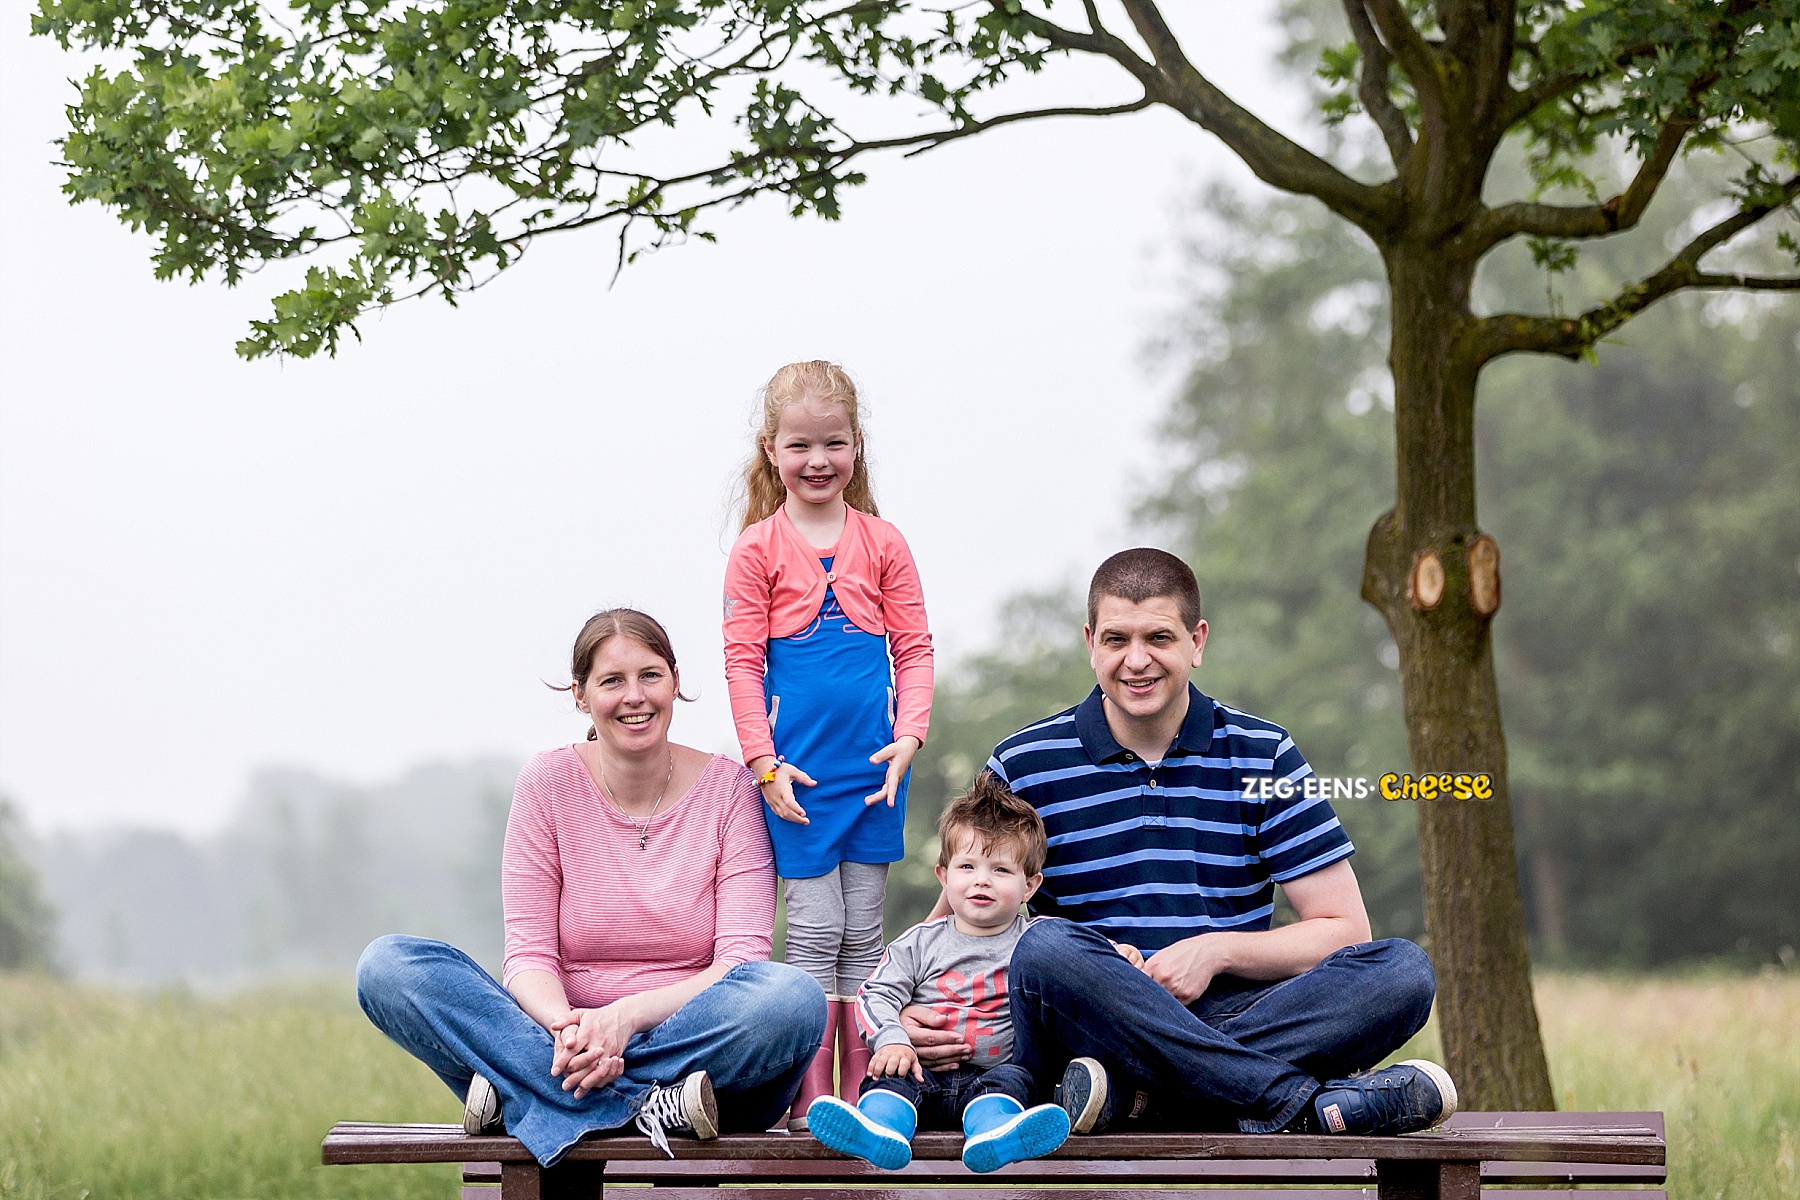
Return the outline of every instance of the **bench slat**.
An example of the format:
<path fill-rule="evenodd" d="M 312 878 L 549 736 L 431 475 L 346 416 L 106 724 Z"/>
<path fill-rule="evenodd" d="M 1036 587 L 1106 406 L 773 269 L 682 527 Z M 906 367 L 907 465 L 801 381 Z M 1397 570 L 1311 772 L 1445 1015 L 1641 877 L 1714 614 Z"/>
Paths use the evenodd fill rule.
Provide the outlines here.
<path fill-rule="evenodd" d="M 659 1187 L 653 1200 L 970 1200 L 968 1188 L 916 1189 L 785 1188 L 777 1197 L 770 1197 L 765 1189 L 722 1187 Z M 1204 1189 L 1139 1191 L 1104 1189 L 1058 1189 L 1048 1200 L 1378 1200 L 1375 1187 L 1348 1190 L 1213 1187 Z M 1512 1189 L 1484 1193 L 1485 1200 L 1668 1200 L 1664 1190 Z M 1047 1200 L 1042 1191 L 1017 1189 L 982 1189 L 981 1200 Z M 495 1186 L 464 1186 L 461 1200 L 498 1200 Z M 615 1200 L 638 1200 L 636 1193 L 645 1189 L 619 1189 L 613 1193 Z"/>
<path fill-rule="evenodd" d="M 1025 1177 L 1042 1184 L 1101 1182 L 1166 1186 L 1187 1183 L 1220 1184 L 1271 1181 L 1326 1185 L 1372 1185 L 1376 1179 L 1375 1163 L 1365 1159 L 1331 1160 L 1155 1160 L 1140 1163 L 1053 1158 L 1015 1166 L 997 1174 L 998 1178 L 1021 1183 Z M 886 1172 L 854 1163 L 836 1160 L 785 1164 L 755 1163 L 740 1177 L 783 1183 L 872 1182 L 899 1180 L 922 1183 L 971 1183 L 974 1179 L 955 1159 L 916 1162 L 901 1172 Z M 1487 1163 L 1480 1175 L 1485 1184 L 1518 1183 L 1566 1186 L 1577 1184 L 1662 1184 L 1667 1176 L 1663 1165 L 1536 1163 Z M 665 1186 L 720 1179 L 722 1169 L 737 1165 L 678 1159 L 664 1162 L 610 1163 L 606 1170 L 607 1180 L 618 1183 L 652 1183 Z M 465 1169 L 465 1182 L 498 1182 L 498 1164 L 492 1164 L 490 1171 L 476 1176 Z"/>
<path fill-rule="evenodd" d="M 1313 1183 L 1372 1184 L 1375 1176 L 1373 1160 L 1199 1160 L 1135 1162 L 1067 1160 L 1041 1160 L 1037 1170 L 1047 1184 L 1099 1178 L 1163 1186 L 1198 1177 L 1210 1182 L 1224 1182 L 1227 1175 L 1261 1178 L 1278 1176 Z M 794 1162 L 781 1170 L 790 1182 L 834 1181 L 853 1174 L 860 1180 L 905 1180 L 909 1182 L 967 1181 L 971 1178 L 957 1160 L 916 1161 L 901 1171 L 884 1171 L 846 1160 Z M 609 1163 L 605 1174 L 610 1182 L 676 1186 L 685 1181 L 718 1180 L 724 1167 L 715 1161 L 675 1160 Z M 465 1163 L 462 1180 L 467 1183 L 498 1183 L 502 1173 L 498 1162 Z M 747 1164 L 752 1173 L 776 1168 L 777 1163 Z"/>
<path fill-rule="evenodd" d="M 1666 1160 L 1663 1140 L 1648 1130 L 1624 1126 L 1580 1133 L 1545 1126 L 1479 1130 L 1452 1129 L 1387 1138 L 1286 1135 L 1280 1140 L 1284 1158 L 1297 1160 L 1363 1158 L 1391 1161 L 1437 1161 L 1661 1164 Z M 531 1161 L 523 1146 L 511 1137 L 469 1138 L 453 1125 L 378 1126 L 341 1124 L 326 1135 L 321 1160 L 328 1164 L 398 1162 Z M 1095 1161 L 1128 1160 L 1267 1159 L 1271 1147 L 1268 1135 L 1197 1133 L 1171 1134 L 1117 1133 L 1074 1139 L 1055 1152 L 1054 1157 Z M 702 1161 L 734 1160 L 788 1164 L 813 1160 L 848 1162 L 811 1138 L 778 1134 L 740 1134 L 703 1142 L 680 1139 L 672 1142 L 680 1159 Z M 623 1163 L 663 1159 L 644 1137 L 632 1136 L 587 1138 L 570 1149 L 565 1161 Z M 959 1159 L 962 1139 L 957 1133 L 920 1133 L 913 1143 L 918 1160 Z"/>
<path fill-rule="evenodd" d="M 1220 1183 L 1251 1178 L 1276 1178 L 1308 1183 L 1372 1184 L 1376 1170 L 1371 1159 L 1316 1159 L 1312 1160 L 1195 1160 L 1149 1163 L 1049 1161 L 1041 1165 L 1045 1183 L 1082 1178 L 1118 1178 L 1122 1182 L 1161 1183 L 1190 1181 Z M 1664 1121 L 1662 1112 L 1551 1113 L 1490 1112 L 1457 1114 L 1450 1123 L 1452 1129 L 1548 1128 L 1564 1132 L 1591 1131 L 1663 1137 Z M 1582 1183 L 1659 1184 L 1666 1181 L 1666 1167 L 1660 1163 L 1487 1162 L 1481 1171 L 1484 1183 L 1528 1183 L 1569 1185 Z M 719 1167 L 709 1162 L 652 1160 L 635 1163 L 614 1163 L 607 1176 L 618 1182 L 653 1182 L 668 1185 L 685 1179 L 716 1178 Z M 967 1178 L 951 1161 L 915 1162 L 902 1177 L 921 1183 Z M 793 1163 L 790 1178 L 798 1183 L 841 1177 L 837 1160 Z M 501 1176 L 499 1162 L 467 1162 L 463 1176 L 467 1183 L 497 1183 Z M 871 1179 L 897 1178 L 893 1174 L 865 1169 Z"/>

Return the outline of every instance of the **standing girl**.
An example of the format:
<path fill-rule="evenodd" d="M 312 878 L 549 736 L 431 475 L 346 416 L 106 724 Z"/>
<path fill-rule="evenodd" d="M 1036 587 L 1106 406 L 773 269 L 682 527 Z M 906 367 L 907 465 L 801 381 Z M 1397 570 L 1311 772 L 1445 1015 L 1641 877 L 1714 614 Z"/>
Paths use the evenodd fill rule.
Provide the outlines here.
<path fill-rule="evenodd" d="M 745 470 L 746 512 L 725 573 L 724 627 L 727 685 L 745 763 L 761 783 L 768 826 L 787 903 L 787 962 L 813 975 L 830 997 L 832 1018 L 794 1106 L 790 1129 L 803 1130 L 809 1104 L 832 1089 L 834 1033 L 842 1049 L 840 1093 L 853 1102 L 869 1059 L 854 1020 L 854 996 L 879 962 L 882 946 L 882 909 L 889 863 L 902 858 L 907 771 L 928 730 L 934 659 L 917 569 L 903 536 L 878 516 L 868 478 L 855 386 L 840 367 L 813 360 L 784 366 L 767 384 L 755 447 Z"/>

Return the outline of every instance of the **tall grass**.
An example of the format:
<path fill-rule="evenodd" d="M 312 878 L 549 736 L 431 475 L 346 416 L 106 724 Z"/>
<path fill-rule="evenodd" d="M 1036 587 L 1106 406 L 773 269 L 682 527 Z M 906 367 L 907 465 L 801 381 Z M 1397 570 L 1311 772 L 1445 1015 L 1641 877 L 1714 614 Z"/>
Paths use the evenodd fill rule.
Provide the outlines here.
<path fill-rule="evenodd" d="M 1559 1108 L 1565 1111 L 1663 1111 L 1668 1147 L 1670 1200 L 1795 1200 L 1800 1194 L 1800 976 L 1789 974 L 1685 979 L 1540 974 L 1536 980 L 1537 1006 Z M 1396 1057 L 1439 1055 L 1434 1021 Z"/>
<path fill-rule="evenodd" d="M 453 1200 L 458 1175 L 455 1166 L 320 1167 L 318 1141 L 335 1120 L 454 1121 L 460 1107 L 435 1078 L 369 1027 L 343 985 L 282 988 L 211 999 L 178 992 L 128 996 L 50 980 L 0 977 L 0 1198 L 30 1200 L 305 1200 L 344 1197 Z M 1564 1109 L 1661 1110 L 1667 1114 L 1673 1200 L 1788 1200 L 1800 1194 L 1800 977 L 1651 980 L 1552 975 L 1540 979 L 1537 996 L 1559 1101 Z M 1436 1039 L 1429 1028 L 1410 1050 L 1429 1053 Z"/>
<path fill-rule="evenodd" d="M 453 1166 L 320 1167 L 319 1140 L 335 1120 L 446 1121 L 460 1119 L 460 1105 L 437 1079 L 370 1026 L 343 984 L 265 990 L 218 999 L 177 992 L 126 996 L 49 980 L 0 977 L 0 1198 L 27 1200 L 249 1200 L 354 1197 L 447 1200 L 455 1196 L 459 1169 Z"/>
<path fill-rule="evenodd" d="M 1554 976 L 1541 980 L 1536 992 L 1560 1107 L 1571 1110 L 1663 1110 L 1669 1147 L 1670 1195 L 1685 1200 L 1795 1200 L 1800 1191 L 1800 977 L 1788 975 L 1657 982 Z"/>

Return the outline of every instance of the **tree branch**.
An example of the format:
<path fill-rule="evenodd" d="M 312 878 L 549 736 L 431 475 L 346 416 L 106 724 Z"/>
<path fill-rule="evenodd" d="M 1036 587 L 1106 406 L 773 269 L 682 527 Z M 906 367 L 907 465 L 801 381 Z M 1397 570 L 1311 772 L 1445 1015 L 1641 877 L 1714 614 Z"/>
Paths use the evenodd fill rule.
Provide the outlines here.
<path fill-rule="evenodd" d="M 1070 116 L 1104 117 L 1122 115 L 1145 110 L 1157 101 L 1147 95 L 1135 101 L 1118 105 L 1099 107 L 1068 106 L 1018 111 L 968 123 L 952 129 L 865 142 L 854 142 L 842 149 L 841 156 L 844 160 L 867 151 L 913 147 L 904 157 L 912 157 L 953 141 L 1005 125 L 1028 120 Z"/>
<path fill-rule="evenodd" d="M 1389 90 L 1390 84 L 1392 57 L 1371 22 L 1362 0 L 1344 0 L 1342 5 L 1363 60 L 1358 87 L 1358 96 L 1366 111 L 1382 133 L 1395 167 L 1399 169 L 1414 145 L 1412 135 L 1404 115 L 1393 101 Z"/>
<path fill-rule="evenodd" d="M 1411 82 L 1419 99 L 1423 116 L 1428 124 L 1441 123 L 1445 111 L 1444 81 L 1440 73 L 1435 51 L 1412 23 L 1400 0 L 1361 0 L 1380 35 Z"/>
<path fill-rule="evenodd" d="M 1569 94 L 1604 73 L 1623 70 L 1639 59 L 1656 55 L 1667 47 L 1657 40 L 1645 40 L 1620 47 L 1610 58 L 1587 69 L 1577 69 L 1543 77 L 1526 88 L 1514 90 L 1503 114 L 1506 129 L 1539 107 Z M 1730 0 L 1719 13 L 1713 27 L 1715 33 L 1728 23 L 1758 7 L 1762 0 Z"/>
<path fill-rule="evenodd" d="M 1477 255 L 1512 237 L 1522 235 L 1570 239 L 1596 238 L 1628 230 L 1637 224 L 1665 178 L 1687 134 L 1697 124 L 1692 118 L 1671 118 L 1665 122 L 1649 155 L 1644 160 L 1627 188 L 1598 205 L 1564 206 L 1527 202 L 1510 203 L 1487 211 L 1473 221 L 1463 239 Z"/>
<path fill-rule="evenodd" d="M 1522 352 L 1549 353 L 1576 360 L 1602 338 L 1660 300 L 1681 290 L 1741 288 L 1748 290 L 1800 291 L 1800 278 L 1754 276 L 1700 271 L 1700 260 L 1714 250 L 1800 196 L 1800 174 L 1788 179 L 1770 199 L 1749 205 L 1692 238 L 1662 269 L 1622 289 L 1614 298 L 1574 318 L 1531 317 L 1518 314 L 1493 315 L 1472 323 L 1465 336 L 1478 364 L 1507 354 Z"/>
<path fill-rule="evenodd" d="M 1261 180 L 1284 191 L 1313 196 L 1381 242 L 1393 220 L 1396 206 L 1391 185 L 1372 186 L 1359 182 L 1266 124 L 1223 92 L 1193 66 L 1152 0 L 1121 0 L 1138 33 L 1155 58 L 1149 64 L 1116 37 L 1110 39 L 1122 53 L 1109 48 L 1100 50 L 1133 72 L 1150 95 L 1221 139 Z M 1042 32 L 1056 45 L 1060 36 L 1071 35 L 1077 40 L 1061 44 L 1086 50 L 1099 39 L 1045 23 Z"/>
<path fill-rule="evenodd" d="M 1621 70 L 1641 58 L 1655 54 L 1659 47 L 1656 41 L 1643 41 L 1621 48 L 1611 59 L 1588 70 L 1572 70 L 1543 77 L 1526 88 L 1514 90 L 1503 116 L 1508 127 L 1543 105 L 1569 94 L 1608 70 Z"/>
<path fill-rule="evenodd" d="M 1689 287 L 1696 289 L 1712 290 L 1793 291 L 1800 290 L 1800 277 L 1765 277 L 1714 273 L 1698 275 Z"/>

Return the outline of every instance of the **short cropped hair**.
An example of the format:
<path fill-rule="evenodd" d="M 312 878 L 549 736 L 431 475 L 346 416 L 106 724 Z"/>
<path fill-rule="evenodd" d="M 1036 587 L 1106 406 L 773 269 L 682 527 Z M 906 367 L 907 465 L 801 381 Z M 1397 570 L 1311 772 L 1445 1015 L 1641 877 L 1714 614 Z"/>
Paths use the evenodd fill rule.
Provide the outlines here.
<path fill-rule="evenodd" d="M 1099 604 L 1103 597 L 1114 597 L 1138 604 L 1155 597 L 1168 597 L 1176 600 L 1183 627 L 1190 630 L 1196 629 L 1202 618 L 1201 600 L 1196 576 L 1190 567 L 1178 557 L 1160 549 L 1140 547 L 1118 552 L 1104 561 L 1093 575 L 1087 597 L 1087 620 L 1090 631 L 1096 625 Z"/>
<path fill-rule="evenodd" d="M 991 854 L 1001 847 L 1015 849 L 1024 874 L 1029 877 L 1041 873 L 1047 856 L 1047 836 L 1041 817 L 1030 803 L 1016 795 L 993 772 L 984 770 L 979 774 L 966 792 L 956 798 L 944 809 L 939 822 L 939 866 L 947 868 L 964 834 L 973 834 L 979 848 Z"/>

